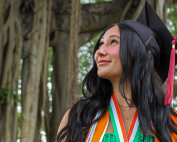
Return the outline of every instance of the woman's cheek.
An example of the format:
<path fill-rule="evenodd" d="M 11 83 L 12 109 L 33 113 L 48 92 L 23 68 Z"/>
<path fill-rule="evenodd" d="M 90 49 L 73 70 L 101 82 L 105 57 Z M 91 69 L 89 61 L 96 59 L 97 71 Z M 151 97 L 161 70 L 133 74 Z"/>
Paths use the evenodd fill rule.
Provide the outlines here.
<path fill-rule="evenodd" d="M 97 60 L 97 54 L 95 52 L 94 58 L 96 62 Z"/>

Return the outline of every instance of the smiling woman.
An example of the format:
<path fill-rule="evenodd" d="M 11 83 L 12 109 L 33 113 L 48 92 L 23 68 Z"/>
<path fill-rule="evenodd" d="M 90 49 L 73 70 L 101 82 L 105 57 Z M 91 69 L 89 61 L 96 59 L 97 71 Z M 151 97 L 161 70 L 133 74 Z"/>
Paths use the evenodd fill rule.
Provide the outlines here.
<path fill-rule="evenodd" d="M 146 2 L 144 7 L 137 21 L 127 20 L 113 25 L 105 30 L 97 42 L 94 49 L 93 54 L 94 59 L 92 67 L 84 79 L 82 87 L 84 98 L 77 102 L 65 115 L 59 127 L 59 132 L 57 136 L 57 141 L 60 142 L 109 142 L 158 142 L 177 142 L 177 112 L 169 105 L 164 104 L 165 100 L 165 93 L 162 87 L 162 83 L 166 80 L 169 68 L 171 45 L 171 40 L 175 45 L 176 42 L 168 30 L 149 4 Z"/>
<path fill-rule="evenodd" d="M 95 60 L 97 64 L 98 71 L 97 72 L 98 76 L 102 77 L 102 78 L 118 82 L 119 79 L 122 73 L 122 67 L 119 54 L 120 48 L 120 36 L 119 29 L 117 25 L 115 25 L 105 32 L 105 33 L 102 37 L 100 41 L 100 45 L 98 50 L 96 51 L 95 56 Z"/>

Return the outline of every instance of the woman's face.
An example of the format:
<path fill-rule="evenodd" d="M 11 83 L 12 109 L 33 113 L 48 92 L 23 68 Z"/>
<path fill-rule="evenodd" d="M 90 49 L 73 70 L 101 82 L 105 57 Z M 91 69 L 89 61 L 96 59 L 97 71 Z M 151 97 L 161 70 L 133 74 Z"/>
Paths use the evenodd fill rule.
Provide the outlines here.
<path fill-rule="evenodd" d="M 117 25 L 115 25 L 105 32 L 105 33 L 102 37 L 100 41 L 100 44 L 99 48 L 96 52 L 94 57 L 97 65 L 98 70 L 97 73 L 99 77 L 110 80 L 111 82 L 113 81 L 117 81 L 119 80 L 122 73 L 122 65 L 120 59 L 119 53 L 120 49 L 120 34 L 119 29 Z"/>

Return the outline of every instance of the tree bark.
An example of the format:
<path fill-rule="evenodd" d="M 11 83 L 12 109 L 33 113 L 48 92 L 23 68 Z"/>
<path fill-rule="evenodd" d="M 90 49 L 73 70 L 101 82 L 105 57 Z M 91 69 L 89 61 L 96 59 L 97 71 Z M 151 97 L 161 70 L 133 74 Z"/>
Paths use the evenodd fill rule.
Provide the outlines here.
<path fill-rule="evenodd" d="M 34 141 L 36 141 L 40 142 L 41 140 L 41 130 L 45 131 L 44 127 L 45 123 L 45 117 L 43 116 L 51 115 L 45 110 L 45 106 L 46 104 L 49 105 L 46 102 L 46 98 L 49 101 L 47 89 L 47 79 L 48 73 L 47 75 L 48 68 L 47 70 L 48 58 L 48 54 L 49 40 L 49 36 L 47 36 L 46 39 L 45 45 L 45 49 L 43 61 L 42 71 L 41 75 L 40 88 L 39 94 L 38 107 L 38 112 L 37 123 L 35 132 L 35 136 Z M 47 35 L 49 35 L 50 27 L 51 12 L 52 0 L 49 0 L 48 3 L 47 21 Z M 47 121 L 50 119 L 46 119 Z M 49 109 L 48 110 L 49 112 Z"/>
<path fill-rule="evenodd" d="M 33 142 L 34 138 L 35 131 L 37 118 L 38 103 L 39 93 L 39 88 L 41 73 L 43 60 L 44 56 L 46 35 L 48 33 L 46 32 L 47 26 L 47 0 L 37 0 L 33 2 L 35 6 L 34 11 L 35 12 L 32 30 L 31 35 L 30 47 L 29 54 L 29 69 L 25 87 L 24 92 L 22 110 L 21 134 L 21 142 Z"/>
<path fill-rule="evenodd" d="M 69 34 L 60 32 L 57 32 L 56 34 L 57 36 L 60 35 L 54 48 L 53 49 L 53 64 L 52 83 L 52 110 L 50 122 L 50 132 L 47 134 L 49 139 L 49 142 L 51 142 L 55 141 L 56 136 L 58 129 L 59 124 L 63 116 L 67 109 L 68 105 L 67 85 L 67 74 L 68 66 L 69 50 L 68 45 L 69 47 Z"/>
<path fill-rule="evenodd" d="M 2 110 L 0 113 L 0 141 L 5 142 L 14 142 L 15 139 L 16 141 L 17 131 L 17 103 L 15 99 L 14 101 L 14 96 L 17 96 L 17 90 L 19 75 L 19 65 L 21 56 L 22 44 L 21 29 L 20 25 L 18 9 L 19 9 L 19 4 L 20 4 L 18 0 L 12 0 L 8 1 L 1 1 L 0 4 L 0 9 L 1 13 L 0 20 L 0 90 L 4 90 L 5 89 L 9 91 L 3 93 L 6 95 L 6 100 L 5 98 L 4 103 L 0 104 L 0 110 Z M 3 13 L 5 10 L 7 13 L 4 17 Z"/>
<path fill-rule="evenodd" d="M 78 62 L 77 55 L 78 43 L 79 25 L 79 21 L 80 17 L 79 15 L 80 1 L 78 0 L 73 0 L 72 3 L 71 19 L 70 30 L 70 43 L 69 54 L 68 71 L 68 81 L 67 79 L 68 85 L 68 90 L 67 94 L 69 97 L 69 103 L 68 108 L 72 107 L 72 106 L 76 101 L 76 100 L 78 93 L 78 85 L 77 81 L 78 73 Z"/>

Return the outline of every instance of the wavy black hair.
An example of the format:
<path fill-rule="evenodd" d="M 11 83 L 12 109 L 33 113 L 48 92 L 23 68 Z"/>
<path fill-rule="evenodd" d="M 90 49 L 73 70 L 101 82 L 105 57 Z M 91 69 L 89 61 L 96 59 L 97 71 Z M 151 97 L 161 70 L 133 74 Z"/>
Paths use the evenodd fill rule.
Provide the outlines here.
<path fill-rule="evenodd" d="M 170 115 L 177 116 L 177 113 L 173 110 L 171 106 L 164 106 L 165 92 L 163 91 L 161 78 L 160 78 L 155 69 L 154 64 L 155 63 L 154 59 L 158 59 L 160 54 L 158 50 L 151 46 L 145 46 L 140 38 L 136 32 L 128 26 L 117 23 L 119 24 L 114 24 L 119 27 L 120 35 L 120 59 L 122 64 L 123 70 L 118 86 L 121 94 L 125 99 L 128 102 L 125 94 L 124 87 L 126 81 L 128 80 L 131 88 L 131 92 L 134 103 L 138 110 L 138 115 L 140 126 L 144 136 L 147 135 L 147 139 L 149 136 L 149 131 L 155 134 L 160 141 L 161 142 L 173 142 L 169 131 L 172 131 L 177 134 L 177 124 L 172 120 Z M 101 78 L 97 75 L 97 68 L 96 63 L 94 59 L 94 55 L 98 48 L 99 48 L 100 40 L 104 33 L 114 25 L 113 25 L 106 29 L 103 33 L 97 42 L 94 49 L 93 54 L 93 65 L 91 69 L 84 78 L 82 86 L 83 98 L 74 105 L 71 109 L 68 118 L 68 122 L 66 126 L 58 133 L 57 138 L 57 142 L 61 142 L 64 138 L 66 142 L 84 142 L 87 135 L 89 129 L 92 124 L 100 120 L 105 114 L 108 109 L 108 107 L 113 89 L 111 82 L 109 80 Z M 101 116 L 97 120 L 92 121 L 98 111 L 103 111 Z"/>

